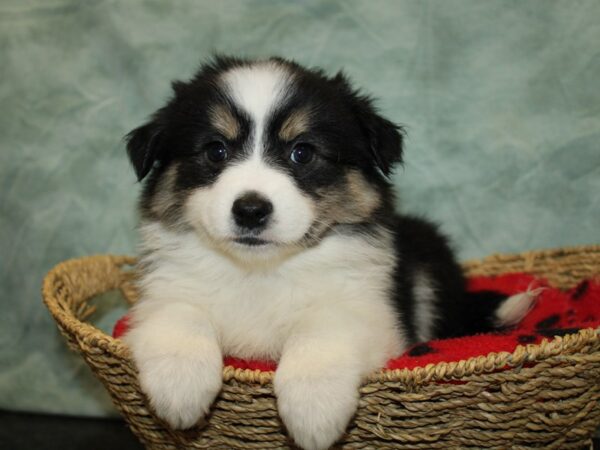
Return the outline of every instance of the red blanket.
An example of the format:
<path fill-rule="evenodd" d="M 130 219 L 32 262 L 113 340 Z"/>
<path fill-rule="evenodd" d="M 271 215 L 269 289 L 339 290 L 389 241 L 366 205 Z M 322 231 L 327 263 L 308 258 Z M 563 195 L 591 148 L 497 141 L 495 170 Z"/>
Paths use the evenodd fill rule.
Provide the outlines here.
<path fill-rule="evenodd" d="M 494 277 L 476 277 L 469 279 L 469 291 L 490 290 L 502 292 L 509 295 L 540 287 L 544 287 L 534 307 L 516 328 L 499 333 L 491 333 L 465 337 L 432 341 L 415 345 L 402 355 L 389 361 L 386 367 L 390 369 L 422 367 L 430 363 L 457 361 L 494 352 L 513 352 L 518 344 L 540 343 L 542 339 L 572 333 L 582 328 L 600 327 L 600 282 L 587 280 L 567 291 L 550 288 L 545 281 L 526 274 L 508 274 Z M 238 368 L 268 371 L 275 370 L 276 364 L 271 361 L 247 361 L 226 356 L 224 363 Z M 113 335 L 116 339 L 127 331 L 127 316 L 123 316 L 115 325 Z"/>

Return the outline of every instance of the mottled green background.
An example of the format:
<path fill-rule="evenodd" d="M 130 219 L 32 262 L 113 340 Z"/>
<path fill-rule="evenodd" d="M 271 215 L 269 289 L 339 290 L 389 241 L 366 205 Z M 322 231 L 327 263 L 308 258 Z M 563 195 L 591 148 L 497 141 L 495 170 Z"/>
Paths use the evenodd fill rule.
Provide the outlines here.
<path fill-rule="evenodd" d="M 465 259 L 495 252 L 600 242 L 600 1 L 248 1 L 149 1 L 3 0 L 0 9 L 0 407 L 100 415 L 112 412 L 109 400 L 77 356 L 68 352 L 40 300 L 41 277 L 54 264 L 66 258 L 102 252 L 126 253 L 134 251 L 134 199 L 139 188 L 128 165 L 121 137 L 166 100 L 170 79 L 189 77 L 199 62 L 214 51 L 250 56 L 281 55 L 331 70 L 344 68 L 354 80 L 380 99 L 381 110 L 393 120 L 408 126 L 406 165 L 394 177 L 405 210 L 422 213 L 443 223 Z M 117 311 L 103 318 L 104 327 L 110 327 Z"/>

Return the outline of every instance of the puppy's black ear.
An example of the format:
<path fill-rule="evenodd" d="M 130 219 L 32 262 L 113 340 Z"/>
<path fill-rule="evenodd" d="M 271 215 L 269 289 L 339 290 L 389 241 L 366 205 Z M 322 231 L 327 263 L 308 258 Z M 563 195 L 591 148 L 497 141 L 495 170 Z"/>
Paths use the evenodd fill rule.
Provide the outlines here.
<path fill-rule="evenodd" d="M 339 72 L 332 80 L 345 95 L 350 99 L 351 105 L 361 125 L 362 131 L 366 136 L 368 143 L 369 150 L 375 164 L 385 176 L 389 176 L 395 163 L 402 163 L 404 129 L 400 126 L 395 124 L 381 116 L 373 105 L 372 99 L 368 96 L 362 94 L 358 91 L 353 89 L 350 82 L 343 72 Z"/>
<path fill-rule="evenodd" d="M 377 166 L 386 177 L 391 174 L 394 164 L 402 162 L 403 148 L 403 138 L 404 132 L 402 128 L 379 115 L 369 101 L 359 114 L 359 116 L 369 141 L 370 151 Z"/>
<path fill-rule="evenodd" d="M 155 120 L 150 122 L 131 131 L 125 138 L 127 142 L 127 150 L 129 158 L 140 182 L 151 170 L 156 162 L 161 157 L 162 149 L 163 134 L 164 128 Z"/>

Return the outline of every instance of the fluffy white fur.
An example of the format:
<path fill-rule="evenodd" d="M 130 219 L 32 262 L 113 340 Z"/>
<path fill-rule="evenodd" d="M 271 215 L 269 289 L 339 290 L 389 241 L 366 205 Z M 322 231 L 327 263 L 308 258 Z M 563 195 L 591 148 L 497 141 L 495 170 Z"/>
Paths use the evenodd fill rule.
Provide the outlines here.
<path fill-rule="evenodd" d="M 496 322 L 498 326 L 512 326 L 518 324 L 533 307 L 538 296 L 544 288 L 538 288 L 536 289 L 530 289 L 525 292 L 513 295 L 504 301 L 500 306 L 496 312 Z"/>
<path fill-rule="evenodd" d="M 435 288 L 430 277 L 425 271 L 421 270 L 416 273 L 414 283 L 414 290 L 416 299 L 415 306 L 415 318 L 418 341 L 425 342 L 431 339 L 433 335 L 433 328 L 436 318 L 435 313 L 436 309 L 434 303 L 436 300 Z"/>
<path fill-rule="evenodd" d="M 275 379 L 275 390 L 281 415 L 291 435 L 305 449 L 326 449 L 340 436 L 357 406 L 358 387 L 364 376 L 383 365 L 388 358 L 401 352 L 405 347 L 396 328 L 395 314 L 387 298 L 394 256 L 390 245 L 375 246 L 363 237 L 331 235 L 318 246 L 292 255 L 274 268 L 253 268 L 234 259 L 229 254 L 207 247 L 196 233 L 172 232 L 155 223 L 144 225 L 141 230 L 145 249 L 153 251 L 142 261 L 149 268 L 141 282 L 143 300 L 133 310 L 134 326 L 125 338 L 139 367 L 142 386 L 158 414 L 175 428 L 189 427 L 204 415 L 219 389 L 221 380 L 222 353 L 239 357 L 280 360 Z"/>

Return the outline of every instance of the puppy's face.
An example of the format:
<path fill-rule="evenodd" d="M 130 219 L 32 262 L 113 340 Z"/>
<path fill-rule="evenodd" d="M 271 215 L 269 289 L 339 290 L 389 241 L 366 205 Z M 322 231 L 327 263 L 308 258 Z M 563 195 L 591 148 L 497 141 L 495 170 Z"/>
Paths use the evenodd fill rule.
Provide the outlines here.
<path fill-rule="evenodd" d="M 353 91 L 342 74 L 330 79 L 318 71 L 308 70 L 285 60 L 246 61 L 230 59 L 218 59 L 213 63 L 205 66 L 187 83 L 174 83 L 174 98 L 153 116 L 152 121 L 128 134 L 128 152 L 140 180 L 150 173 L 141 201 L 142 214 L 147 219 L 160 221 L 167 226 L 195 230 L 202 239 L 231 254 L 246 258 L 271 256 L 317 244 L 330 229 L 338 225 L 368 222 L 385 204 L 388 191 L 385 176 L 401 155 L 401 137 L 396 126 L 376 114 L 369 100 Z"/>

